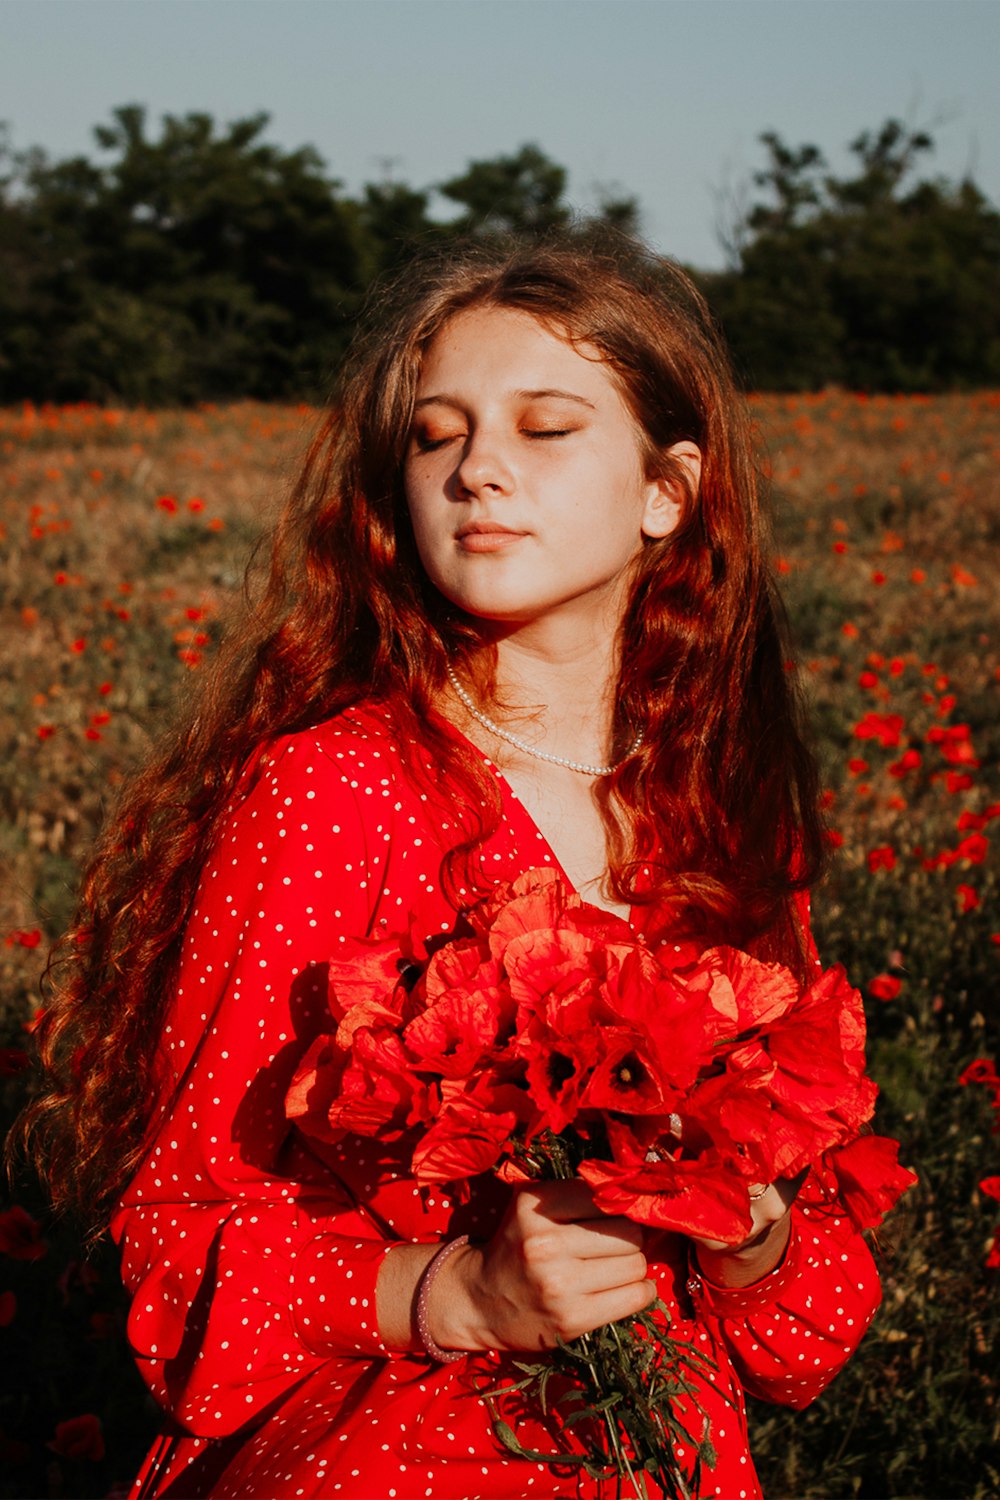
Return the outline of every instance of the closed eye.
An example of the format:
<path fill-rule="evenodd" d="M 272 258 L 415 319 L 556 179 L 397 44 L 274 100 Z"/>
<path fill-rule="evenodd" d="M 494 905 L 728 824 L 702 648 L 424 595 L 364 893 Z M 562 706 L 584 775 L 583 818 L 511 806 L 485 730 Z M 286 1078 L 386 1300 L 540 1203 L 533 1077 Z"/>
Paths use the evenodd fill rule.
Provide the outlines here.
<path fill-rule="evenodd" d="M 436 438 L 432 438 L 426 435 L 417 434 L 414 439 L 415 446 L 421 453 L 431 452 L 441 448 L 448 443 L 456 440 L 462 434 L 451 434 Z"/>
<path fill-rule="evenodd" d="M 523 435 L 533 439 L 538 439 L 561 438 L 569 435 L 578 429 L 522 429 Z"/>

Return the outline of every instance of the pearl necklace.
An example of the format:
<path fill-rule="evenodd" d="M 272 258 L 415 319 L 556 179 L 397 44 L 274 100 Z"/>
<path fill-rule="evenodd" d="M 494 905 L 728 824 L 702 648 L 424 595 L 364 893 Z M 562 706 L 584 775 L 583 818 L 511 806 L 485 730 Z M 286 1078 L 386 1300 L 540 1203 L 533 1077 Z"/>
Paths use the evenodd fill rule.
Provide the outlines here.
<path fill-rule="evenodd" d="M 540 750 L 498 724 L 476 706 L 472 698 L 459 681 L 450 663 L 446 669 L 449 680 L 461 702 L 475 719 L 496 736 L 513 745 L 531 757 L 562 766 L 573 771 L 593 777 L 605 777 L 615 772 L 624 761 L 638 750 L 643 741 L 643 731 L 638 733 L 625 755 L 618 761 L 610 765 L 595 765 L 581 762 Z"/>

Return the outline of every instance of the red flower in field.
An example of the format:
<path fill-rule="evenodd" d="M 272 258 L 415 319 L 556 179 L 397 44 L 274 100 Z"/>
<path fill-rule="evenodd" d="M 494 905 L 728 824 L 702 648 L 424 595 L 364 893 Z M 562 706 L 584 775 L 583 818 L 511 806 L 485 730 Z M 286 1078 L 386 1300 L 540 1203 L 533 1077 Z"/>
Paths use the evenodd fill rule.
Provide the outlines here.
<path fill-rule="evenodd" d="M 825 835 L 827 844 L 832 848 L 841 848 L 844 843 L 844 835 L 839 831 L 832 828 L 827 828 Z"/>
<path fill-rule="evenodd" d="M 82 654 L 86 648 L 86 642 L 85 638 L 76 638 L 71 644 L 70 648 L 73 653 L 78 654 Z"/>
<path fill-rule="evenodd" d="M 956 888 L 956 894 L 959 900 L 959 908 L 961 913 L 966 913 L 979 907 L 980 899 L 978 892 L 972 887 L 964 883 L 959 883 Z"/>
<path fill-rule="evenodd" d="M 869 763 L 863 759 L 858 757 L 853 757 L 848 760 L 847 765 L 849 773 L 853 776 L 861 775 L 867 772 L 870 768 Z"/>
<path fill-rule="evenodd" d="M 840 555 L 846 554 L 848 550 L 848 543 L 841 540 L 839 540 L 833 543 L 833 550 L 835 554 Z"/>
<path fill-rule="evenodd" d="M 890 675 L 895 677 L 902 675 L 905 670 L 905 662 L 902 658 L 894 657 L 890 660 L 889 667 Z"/>
<path fill-rule="evenodd" d="M 61 1456 L 76 1460 L 100 1461 L 105 1456 L 105 1445 L 100 1421 L 96 1415 L 89 1413 L 60 1423 L 56 1426 L 54 1439 L 47 1444 L 50 1449 Z"/>
<path fill-rule="evenodd" d="M 978 579 L 970 572 L 959 564 L 956 563 L 951 566 L 951 577 L 953 582 L 960 587 L 978 587 Z"/>
<path fill-rule="evenodd" d="M 868 690 L 873 689 L 879 685 L 879 680 L 877 675 L 871 671 L 867 670 L 859 674 L 858 683 L 861 688 Z"/>
<path fill-rule="evenodd" d="M 959 832 L 974 831 L 979 831 L 984 828 L 989 820 L 985 814 L 977 814 L 967 810 L 963 810 L 957 819 L 956 826 Z"/>
<path fill-rule="evenodd" d="M 897 977 L 886 974 L 881 974 L 870 980 L 867 987 L 870 993 L 874 998 L 884 1001 L 888 1001 L 896 998 L 901 991 L 901 980 Z"/>
<path fill-rule="evenodd" d="M 979 1058 L 968 1064 L 959 1076 L 959 1085 L 982 1084 L 991 1092 L 994 1107 L 1000 1107 L 1000 1075 L 998 1075 L 995 1063 L 991 1059 Z"/>
<path fill-rule="evenodd" d="M 36 928 L 27 930 L 17 929 L 7 936 L 6 942 L 8 946 L 18 945 L 28 949 L 33 949 L 39 946 L 42 935 L 40 930 Z"/>
<path fill-rule="evenodd" d="M 850 622 L 845 622 L 841 627 L 841 634 L 850 639 L 856 639 L 860 633 L 857 626 Z"/>
<path fill-rule="evenodd" d="M 103 696 L 108 696 L 113 690 L 113 685 L 109 682 L 105 682 L 99 685 L 98 690 L 99 694 Z"/>
<path fill-rule="evenodd" d="M 982 1180 L 979 1184 L 980 1190 L 996 1200 L 1000 1201 L 1000 1176 L 993 1176 Z"/>
<path fill-rule="evenodd" d="M 888 766 L 889 774 L 899 780 L 909 772 L 920 768 L 922 761 L 921 754 L 916 750 L 911 748 L 906 750 L 900 758 Z"/>
<path fill-rule="evenodd" d="M 169 494 L 165 494 L 158 497 L 156 501 L 156 507 L 169 514 L 176 514 L 178 507 L 178 503 L 175 495 Z"/>
<path fill-rule="evenodd" d="M 985 836 L 980 833 L 975 833 L 969 835 L 961 841 L 955 851 L 956 859 L 964 859 L 973 864 L 982 864 L 986 859 L 989 849 L 989 842 Z"/>
<path fill-rule="evenodd" d="M 852 733 L 856 739 L 877 739 L 884 749 L 898 747 L 904 724 L 903 716 L 896 714 L 880 714 L 874 711 L 868 711 L 854 727 Z"/>
<path fill-rule="evenodd" d="M 890 846 L 879 846 L 869 851 L 867 855 L 867 862 L 869 870 L 874 873 L 881 869 L 889 871 L 895 868 L 897 857 L 894 849 Z"/>
<path fill-rule="evenodd" d="M 187 502 L 187 509 L 194 513 L 198 513 L 204 510 L 205 506 L 205 502 L 199 497 L 191 497 Z"/>
<path fill-rule="evenodd" d="M 37 725 L 36 732 L 38 739 L 43 741 L 53 736 L 56 732 L 57 726 L 48 723 Z"/>
<path fill-rule="evenodd" d="M 100 741 L 102 738 L 101 732 L 97 729 L 91 726 L 86 728 L 85 733 L 85 737 L 91 741 Z"/>
<path fill-rule="evenodd" d="M 887 581 L 886 574 L 880 570 L 874 570 L 871 576 L 871 581 L 873 585 L 878 586 L 884 585 Z"/>
<path fill-rule="evenodd" d="M 41 1227 L 29 1213 L 16 1204 L 11 1209 L 0 1213 L 0 1254 L 5 1254 L 15 1260 L 35 1261 L 45 1255 L 49 1246 L 41 1236 Z"/>
<path fill-rule="evenodd" d="M 972 777 L 968 774 L 948 771 L 944 778 L 947 791 L 952 795 L 970 789 L 973 785 Z"/>
<path fill-rule="evenodd" d="M 54 583 L 59 586 L 65 586 L 69 581 L 68 575 L 63 571 L 58 571 L 54 574 L 53 579 Z"/>

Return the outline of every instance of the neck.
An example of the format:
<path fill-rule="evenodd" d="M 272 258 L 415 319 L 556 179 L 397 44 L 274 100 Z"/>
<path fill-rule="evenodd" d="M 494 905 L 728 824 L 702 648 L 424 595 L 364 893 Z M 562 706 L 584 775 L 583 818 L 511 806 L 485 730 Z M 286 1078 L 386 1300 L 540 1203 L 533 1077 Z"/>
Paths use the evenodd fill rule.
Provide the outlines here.
<path fill-rule="evenodd" d="M 497 640 L 497 700 L 510 710 L 494 709 L 493 717 L 538 749 L 589 764 L 607 764 L 615 758 L 612 737 L 618 665 L 618 650 L 610 634 L 589 641 L 576 635 L 540 640 L 518 632 Z"/>

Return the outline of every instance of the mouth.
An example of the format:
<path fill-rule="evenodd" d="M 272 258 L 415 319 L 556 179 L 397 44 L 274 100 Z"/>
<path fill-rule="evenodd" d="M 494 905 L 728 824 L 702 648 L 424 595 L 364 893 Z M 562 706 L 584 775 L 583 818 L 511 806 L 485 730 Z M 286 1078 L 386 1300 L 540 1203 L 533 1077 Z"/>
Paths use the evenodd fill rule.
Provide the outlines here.
<path fill-rule="evenodd" d="M 456 540 L 460 548 L 468 552 L 491 552 L 501 550 L 521 540 L 527 533 L 509 529 L 497 523 L 487 522 L 475 522 L 462 527 L 456 534 Z"/>

